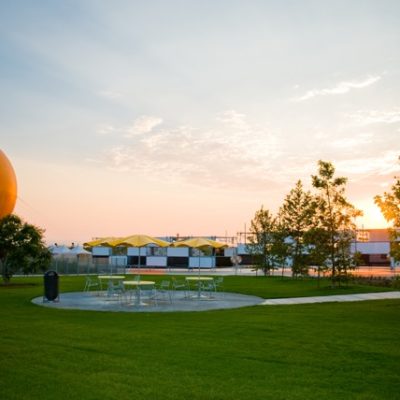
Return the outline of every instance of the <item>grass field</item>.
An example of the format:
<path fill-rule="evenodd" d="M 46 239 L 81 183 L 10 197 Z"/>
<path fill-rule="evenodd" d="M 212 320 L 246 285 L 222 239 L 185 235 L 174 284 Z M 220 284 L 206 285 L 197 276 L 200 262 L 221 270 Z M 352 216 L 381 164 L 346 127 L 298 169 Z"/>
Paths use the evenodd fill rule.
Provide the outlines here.
<path fill-rule="evenodd" d="M 400 399 L 399 361 L 400 300 L 388 300 L 348 303 L 335 303 L 287 306 L 258 306 L 232 310 L 180 313 L 114 313 L 49 309 L 31 304 L 30 299 L 43 294 L 42 278 L 13 278 L 11 288 L 0 287 L 0 399 L 275 399 Z M 225 277 L 225 289 L 269 298 L 377 291 L 382 289 L 362 286 L 331 289 L 326 281 L 318 288 L 314 280 L 297 280 L 257 277 L 235 277 Z M 83 277 L 60 277 L 60 292 L 82 290 Z"/>

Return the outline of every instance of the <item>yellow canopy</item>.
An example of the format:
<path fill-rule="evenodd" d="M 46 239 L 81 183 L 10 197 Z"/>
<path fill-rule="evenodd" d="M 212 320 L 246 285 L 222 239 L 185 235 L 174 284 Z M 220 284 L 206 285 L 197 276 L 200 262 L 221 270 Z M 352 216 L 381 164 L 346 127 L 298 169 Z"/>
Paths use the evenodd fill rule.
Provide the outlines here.
<path fill-rule="evenodd" d="M 135 247 L 143 247 L 148 245 L 153 244 L 160 247 L 166 247 L 170 245 L 170 243 L 166 241 L 153 237 L 146 235 L 136 234 L 138 235 L 133 235 L 126 237 L 113 240 L 109 241 L 108 245 L 112 247 L 120 246 Z"/>
<path fill-rule="evenodd" d="M 224 248 L 228 247 L 228 245 L 224 243 L 205 238 L 198 237 L 196 238 L 192 238 L 180 241 L 173 243 L 173 245 L 171 246 L 178 247 L 186 247 L 195 248 L 203 250 L 211 247 L 216 249 L 220 248 Z M 201 269 L 200 262 L 200 254 L 199 252 L 198 258 L 199 262 L 198 267 L 199 275 L 200 277 L 200 267 Z"/>
<path fill-rule="evenodd" d="M 180 241 L 173 243 L 174 248 L 175 247 L 183 247 L 200 248 L 198 249 L 210 247 L 218 249 L 219 248 L 225 248 L 229 246 L 226 243 L 218 242 L 210 239 L 198 237 L 196 238 L 192 238 Z"/>
<path fill-rule="evenodd" d="M 86 247 L 104 246 L 108 246 L 108 244 L 110 241 L 114 241 L 121 238 L 111 237 L 103 237 L 105 238 L 100 238 L 87 242 L 83 243 L 83 246 Z"/>

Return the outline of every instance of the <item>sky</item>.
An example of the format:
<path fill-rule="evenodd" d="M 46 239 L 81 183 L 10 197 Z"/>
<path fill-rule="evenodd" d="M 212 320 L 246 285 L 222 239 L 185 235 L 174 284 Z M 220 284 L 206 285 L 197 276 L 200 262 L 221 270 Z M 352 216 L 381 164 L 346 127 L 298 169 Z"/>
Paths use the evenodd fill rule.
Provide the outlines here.
<path fill-rule="evenodd" d="M 400 96 L 400 2 L 384 0 L 281 1 L 189 0 L 183 1 L 91 0 L 38 1 L 16 0 L 0 3 L 0 146 L 12 163 L 18 179 L 18 199 L 14 212 L 27 221 L 45 229 L 46 242 L 81 243 L 96 237 L 143 233 L 156 236 L 187 235 L 234 236 L 248 228 L 255 213 L 261 206 L 275 213 L 299 178 L 311 190 L 311 175 L 318 173 L 318 160 L 333 162 L 337 176 L 348 177 L 346 192 L 349 201 L 365 212 L 357 221 L 359 227 L 380 228 L 387 226 L 373 200 L 374 196 L 389 190 L 399 172 Z"/>

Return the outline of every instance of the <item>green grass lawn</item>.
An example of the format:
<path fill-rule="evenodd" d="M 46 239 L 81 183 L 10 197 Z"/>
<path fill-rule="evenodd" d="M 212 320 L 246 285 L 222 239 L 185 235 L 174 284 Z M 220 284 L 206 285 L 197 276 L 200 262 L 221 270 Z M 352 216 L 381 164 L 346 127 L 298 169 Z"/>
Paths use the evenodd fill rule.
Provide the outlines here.
<path fill-rule="evenodd" d="M 313 278 L 301 279 L 284 278 L 277 276 L 260 276 L 256 277 L 252 276 L 226 276 L 224 279 L 224 290 L 267 298 L 305 297 L 314 296 L 375 292 L 393 290 L 393 289 L 383 287 L 362 285 L 345 285 L 332 287 L 330 279 L 322 279 L 319 281 Z M 64 276 L 60 278 L 60 291 L 72 291 L 81 290 L 84 286 L 84 277 L 68 276 Z M 142 275 L 144 279 L 150 280 L 158 282 L 164 279 L 170 279 L 172 276 L 160 275 Z M 128 275 L 127 275 L 127 279 L 134 279 Z"/>
<path fill-rule="evenodd" d="M 275 399 L 396 399 L 400 397 L 399 362 L 400 300 L 388 300 L 348 303 L 335 303 L 287 306 L 258 306 L 232 310 L 180 313 L 123 313 L 59 310 L 36 306 L 30 303 L 31 298 L 42 295 L 42 278 L 14 278 L 10 288 L 0 287 L 0 399 L 6 399 Z M 225 289 L 265 297 L 287 297 L 383 290 L 364 286 L 331 289 L 327 281 L 318 288 L 314 280 L 295 280 L 275 278 L 235 277 L 225 278 Z M 60 281 L 60 292 L 82 290 L 83 278 L 61 276 Z"/>

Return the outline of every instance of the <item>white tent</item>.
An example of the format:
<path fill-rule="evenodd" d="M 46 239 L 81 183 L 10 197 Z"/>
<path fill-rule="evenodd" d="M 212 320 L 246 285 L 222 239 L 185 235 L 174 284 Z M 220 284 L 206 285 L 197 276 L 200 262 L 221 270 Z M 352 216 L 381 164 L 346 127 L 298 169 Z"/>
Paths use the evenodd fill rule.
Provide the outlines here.
<path fill-rule="evenodd" d="M 91 252 L 88 251 L 84 249 L 82 245 L 78 245 L 69 250 L 69 254 L 77 255 L 91 255 Z"/>
<path fill-rule="evenodd" d="M 68 258 L 73 259 L 80 264 L 84 264 L 91 263 L 92 261 L 92 253 L 84 249 L 82 245 L 78 245 L 69 250 L 68 257 Z"/>
<path fill-rule="evenodd" d="M 63 245 L 59 246 L 54 246 L 50 247 L 50 250 L 53 255 L 63 255 L 70 254 L 70 250 L 71 251 L 67 246 Z"/>

